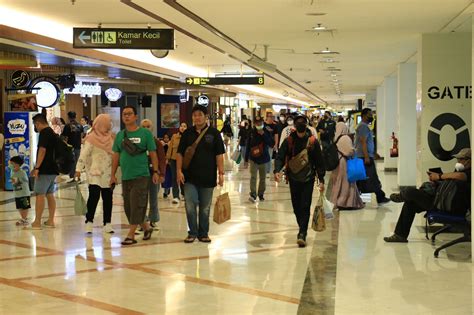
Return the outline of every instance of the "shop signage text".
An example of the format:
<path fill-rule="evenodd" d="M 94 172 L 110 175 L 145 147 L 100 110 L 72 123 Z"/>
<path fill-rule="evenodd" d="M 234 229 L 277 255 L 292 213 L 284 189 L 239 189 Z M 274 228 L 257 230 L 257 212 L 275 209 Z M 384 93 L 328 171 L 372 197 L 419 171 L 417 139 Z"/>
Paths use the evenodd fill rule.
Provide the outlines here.
<path fill-rule="evenodd" d="M 86 96 L 91 97 L 95 95 L 100 96 L 101 94 L 101 86 L 97 83 L 93 85 L 91 84 L 84 84 L 81 82 L 76 83 L 78 84 L 74 84 L 74 88 L 72 90 L 70 89 L 64 89 L 64 94 L 80 94 L 82 98 Z"/>
<path fill-rule="evenodd" d="M 264 85 L 264 77 L 217 77 L 213 78 L 205 77 L 188 77 L 185 82 L 189 85 Z"/>
<path fill-rule="evenodd" d="M 197 97 L 197 104 L 202 106 L 206 107 L 208 106 L 210 101 L 208 96 L 204 95 L 199 95 L 201 96 Z"/>
<path fill-rule="evenodd" d="M 90 48 L 113 49 L 149 49 L 174 50 L 174 29 L 137 29 L 115 28 L 73 28 L 73 48 Z"/>
<path fill-rule="evenodd" d="M 428 90 L 427 94 L 430 99 L 472 99 L 472 86 L 454 86 L 450 87 L 450 86 L 441 87 L 435 86 L 431 86 Z"/>
<path fill-rule="evenodd" d="M 186 90 L 179 90 L 180 103 L 186 103 L 188 101 L 189 97 L 189 90 L 185 89 Z"/>

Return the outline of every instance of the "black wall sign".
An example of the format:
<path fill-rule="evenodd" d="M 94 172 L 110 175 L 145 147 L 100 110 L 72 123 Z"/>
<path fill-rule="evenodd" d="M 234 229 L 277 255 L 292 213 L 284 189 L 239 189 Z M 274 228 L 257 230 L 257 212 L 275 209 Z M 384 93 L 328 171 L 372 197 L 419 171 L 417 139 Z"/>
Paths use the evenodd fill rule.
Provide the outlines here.
<path fill-rule="evenodd" d="M 11 76 L 12 84 L 14 87 L 19 88 L 25 87 L 29 84 L 30 80 L 30 76 L 28 72 L 22 70 L 18 70 L 14 72 L 13 72 Z"/>
<path fill-rule="evenodd" d="M 472 99 L 472 86 L 446 86 L 444 87 L 432 86 L 428 89 L 427 94 L 430 99 Z"/>
<path fill-rule="evenodd" d="M 449 161 L 453 159 L 453 155 L 458 153 L 462 148 L 470 148 L 470 140 L 469 131 L 463 119 L 457 115 L 452 113 L 443 113 L 435 118 L 432 122 L 430 126 L 432 130 L 428 130 L 428 145 L 433 155 L 441 161 Z M 454 148 L 449 151 L 446 150 L 442 147 L 440 137 L 442 128 L 447 125 L 451 126 L 456 132 L 456 142 Z"/>
<path fill-rule="evenodd" d="M 73 28 L 73 48 L 90 48 L 113 49 L 157 49 L 170 50 L 174 49 L 174 29 L 137 29 L 115 28 Z"/>
<path fill-rule="evenodd" d="M 201 77 L 188 77 L 185 82 L 189 85 L 264 85 L 264 77 L 219 77 L 215 78 Z"/>

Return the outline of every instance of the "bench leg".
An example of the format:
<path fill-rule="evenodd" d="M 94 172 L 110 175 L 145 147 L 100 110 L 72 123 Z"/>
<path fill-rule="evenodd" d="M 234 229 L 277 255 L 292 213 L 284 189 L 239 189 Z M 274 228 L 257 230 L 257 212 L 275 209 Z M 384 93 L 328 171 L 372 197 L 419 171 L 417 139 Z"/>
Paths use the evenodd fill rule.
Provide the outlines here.
<path fill-rule="evenodd" d="M 465 242 L 469 242 L 471 241 L 471 237 L 467 235 L 464 235 L 463 237 L 453 240 L 445 244 L 444 244 L 435 250 L 434 255 L 434 257 L 438 258 L 439 254 L 440 251 L 444 249 L 452 246 L 459 243 Z"/>

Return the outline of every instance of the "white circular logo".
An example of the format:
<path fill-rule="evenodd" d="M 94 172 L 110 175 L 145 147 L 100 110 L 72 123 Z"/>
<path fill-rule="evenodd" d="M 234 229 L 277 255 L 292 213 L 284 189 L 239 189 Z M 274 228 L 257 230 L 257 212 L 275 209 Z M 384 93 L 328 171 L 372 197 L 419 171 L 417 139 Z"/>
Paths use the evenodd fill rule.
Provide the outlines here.
<path fill-rule="evenodd" d="M 44 108 L 52 106 L 56 104 L 59 98 L 59 90 L 56 85 L 48 81 L 40 81 L 33 85 L 33 91 L 36 95 L 37 105 Z"/>
<path fill-rule="evenodd" d="M 110 88 L 105 91 L 105 95 L 109 101 L 114 102 L 118 101 L 122 96 L 122 91 L 116 88 Z"/>
<path fill-rule="evenodd" d="M 209 104 L 209 98 L 205 95 L 200 95 L 197 99 L 197 104 L 202 106 L 207 107 Z"/>

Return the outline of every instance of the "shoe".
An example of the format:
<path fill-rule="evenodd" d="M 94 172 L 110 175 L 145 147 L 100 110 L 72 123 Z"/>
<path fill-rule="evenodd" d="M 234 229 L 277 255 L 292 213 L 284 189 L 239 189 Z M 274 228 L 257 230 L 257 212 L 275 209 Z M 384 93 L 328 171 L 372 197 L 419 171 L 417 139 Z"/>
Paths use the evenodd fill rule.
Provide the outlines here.
<path fill-rule="evenodd" d="M 19 219 L 16 223 L 15 222 L 16 226 L 27 226 L 29 225 L 29 221 L 28 218 L 24 219 L 23 218 Z"/>
<path fill-rule="evenodd" d="M 404 201 L 400 193 L 395 193 L 390 195 L 390 200 L 396 203 L 400 203 L 404 202 Z"/>
<path fill-rule="evenodd" d="M 174 198 L 172 201 L 173 204 L 179 204 L 179 200 L 180 202 L 179 198 Z"/>
<path fill-rule="evenodd" d="M 137 243 L 138 242 L 134 239 L 128 238 L 128 237 L 124 239 L 125 240 L 120 243 L 125 246 L 128 245 L 132 245 Z"/>
<path fill-rule="evenodd" d="M 150 239 L 152 234 L 154 230 L 153 228 L 150 228 L 144 232 L 143 240 L 148 240 Z"/>
<path fill-rule="evenodd" d="M 255 196 L 250 196 L 248 200 L 252 203 L 256 203 L 257 200 Z"/>
<path fill-rule="evenodd" d="M 53 229 L 53 228 L 57 227 L 53 224 L 48 223 L 48 221 L 44 221 L 46 222 L 43 222 L 44 227 Z"/>
<path fill-rule="evenodd" d="M 168 195 L 167 194 L 163 194 L 163 199 L 167 199 L 168 197 Z"/>
<path fill-rule="evenodd" d="M 211 241 L 211 240 L 207 235 L 206 237 L 202 237 L 198 238 L 199 241 L 205 243 L 210 243 Z"/>
<path fill-rule="evenodd" d="M 265 199 L 263 195 L 261 195 L 257 198 L 259 198 L 259 200 L 263 202 L 264 200 L 265 202 Z"/>
<path fill-rule="evenodd" d="M 103 228 L 103 232 L 106 233 L 112 234 L 115 233 L 115 232 L 112 227 L 112 224 L 110 223 L 106 223 Z"/>
<path fill-rule="evenodd" d="M 189 234 L 185 240 L 184 238 L 184 243 L 193 243 L 195 241 L 196 237 L 192 236 L 189 236 Z"/>
<path fill-rule="evenodd" d="M 157 225 L 157 222 L 150 222 L 150 224 L 151 228 L 152 228 L 156 231 L 160 231 L 160 229 Z"/>
<path fill-rule="evenodd" d="M 384 237 L 384 241 L 386 242 L 393 243 L 408 243 L 408 240 L 406 238 L 399 236 L 395 234 L 391 235 L 393 236 L 388 237 Z"/>
<path fill-rule="evenodd" d="M 306 247 L 306 235 L 305 235 L 302 233 L 298 233 L 297 238 L 297 243 L 300 248 L 302 248 Z"/>
<path fill-rule="evenodd" d="M 378 205 L 383 205 L 389 203 L 391 200 L 385 197 L 383 197 L 385 198 L 379 201 L 377 201 L 378 203 Z"/>
<path fill-rule="evenodd" d="M 93 223 L 91 222 L 87 222 L 85 228 L 85 232 L 88 234 L 92 234 L 93 230 Z"/>

